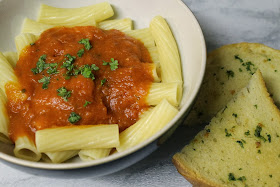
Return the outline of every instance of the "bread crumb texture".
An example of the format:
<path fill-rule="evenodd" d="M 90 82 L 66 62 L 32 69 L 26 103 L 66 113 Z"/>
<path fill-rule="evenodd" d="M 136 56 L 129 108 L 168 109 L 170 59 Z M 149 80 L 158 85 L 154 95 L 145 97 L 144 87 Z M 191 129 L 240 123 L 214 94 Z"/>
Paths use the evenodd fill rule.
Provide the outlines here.
<path fill-rule="evenodd" d="M 273 49 L 262 44 L 252 43 L 238 43 L 224 46 L 208 54 L 206 72 L 205 77 L 197 100 L 185 123 L 188 125 L 205 124 L 209 122 L 211 118 L 229 102 L 235 94 L 248 84 L 251 77 L 256 71 L 258 69 L 260 70 L 266 83 L 267 89 L 275 101 L 276 105 L 280 106 L 280 85 L 279 87 L 280 79 L 280 51 Z"/>
<path fill-rule="evenodd" d="M 205 128 L 194 139 L 189 145 L 185 146 L 181 152 L 174 155 L 173 162 L 181 174 L 195 186 L 271 186 L 280 187 L 280 113 L 267 90 L 261 74 L 257 69 L 253 76 L 247 72 L 246 67 L 244 67 L 243 72 L 246 79 L 251 77 L 249 84 L 233 97 L 233 99 L 222 109 L 217 114 Z M 272 65 L 271 61 L 266 60 L 271 57 L 272 61 L 276 58 L 269 52 L 274 51 L 260 45 L 253 44 L 255 54 L 256 50 L 260 51 L 258 58 L 262 58 L 263 63 L 269 63 L 268 70 Z M 242 44 L 240 45 L 235 45 L 236 50 L 232 51 L 226 47 L 223 49 L 232 55 L 238 55 L 246 63 L 248 59 L 240 49 L 241 48 L 250 52 L 251 50 L 251 44 Z M 229 58 L 227 53 L 220 53 L 221 58 Z M 241 62 L 235 59 L 237 67 Z M 250 58 L 250 61 L 257 60 L 257 56 L 254 59 Z M 245 82 L 240 78 L 240 82 Z M 261 53 L 262 49 L 266 51 Z M 268 77 L 268 74 L 262 73 Z M 236 69 L 231 70 L 236 71 Z"/>

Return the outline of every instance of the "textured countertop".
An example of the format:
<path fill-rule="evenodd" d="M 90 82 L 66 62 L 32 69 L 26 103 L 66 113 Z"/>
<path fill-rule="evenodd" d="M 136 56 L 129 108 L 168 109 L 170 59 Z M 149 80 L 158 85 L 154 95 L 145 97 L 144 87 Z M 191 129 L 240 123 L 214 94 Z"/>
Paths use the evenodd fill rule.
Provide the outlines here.
<path fill-rule="evenodd" d="M 208 51 L 211 51 L 223 45 L 228 44 L 242 42 L 251 42 L 262 43 L 274 48 L 280 49 L 280 0 L 244 0 L 240 1 L 232 0 L 183 0 L 187 6 L 191 9 L 201 26 L 205 37 Z M 186 128 L 188 127 L 181 127 L 175 132 L 174 136 L 156 151 L 143 160 L 132 166 L 116 173 L 101 177 L 93 178 L 71 179 L 65 179 L 58 176 L 54 178 L 49 178 L 39 175 L 32 175 L 22 170 L 12 168 L 4 163 L 0 162 L 0 186 L 123 186 L 191 186 L 176 170 L 171 161 L 173 154 L 180 150 L 194 135 L 197 130 Z"/>

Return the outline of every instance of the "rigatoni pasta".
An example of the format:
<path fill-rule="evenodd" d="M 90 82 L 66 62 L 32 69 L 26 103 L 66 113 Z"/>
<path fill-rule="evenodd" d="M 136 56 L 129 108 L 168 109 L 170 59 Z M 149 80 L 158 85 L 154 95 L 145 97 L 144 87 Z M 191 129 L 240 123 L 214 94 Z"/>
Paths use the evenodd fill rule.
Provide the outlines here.
<path fill-rule="evenodd" d="M 46 162 L 61 163 L 77 155 L 84 161 L 89 161 L 104 158 L 115 152 L 122 152 L 148 139 L 163 128 L 177 114 L 182 92 L 182 78 L 180 66 L 180 58 L 176 43 L 168 26 L 162 17 L 157 17 L 153 19 L 149 28 L 133 30 L 132 20 L 128 18 L 113 20 L 105 20 L 114 15 L 113 9 L 109 3 L 105 2 L 86 7 L 76 8 L 57 8 L 42 4 L 37 21 L 27 18 L 23 22 L 22 33 L 15 38 L 17 52 L 0 53 L 0 71 L 4 76 L 0 76 L 0 87 L 8 96 L 9 101 L 21 107 L 17 113 L 25 112 L 31 118 L 28 122 L 21 116 L 14 118 L 11 103 L 5 108 L 7 97 L 0 98 L 0 141 L 8 142 L 9 129 L 16 127 L 23 130 L 28 126 L 27 131 L 35 136 L 10 133 L 10 137 L 15 143 L 14 155 L 25 160 L 37 161 L 42 160 Z M 10 121 L 4 110 L 9 110 L 11 114 Z M 172 74 L 165 72 L 169 67 Z M 12 67 L 16 67 L 16 76 Z M 169 59 L 171 66 L 166 64 Z M 18 72 L 25 69 L 26 73 Z M 19 121 L 25 125 L 19 126 Z"/>

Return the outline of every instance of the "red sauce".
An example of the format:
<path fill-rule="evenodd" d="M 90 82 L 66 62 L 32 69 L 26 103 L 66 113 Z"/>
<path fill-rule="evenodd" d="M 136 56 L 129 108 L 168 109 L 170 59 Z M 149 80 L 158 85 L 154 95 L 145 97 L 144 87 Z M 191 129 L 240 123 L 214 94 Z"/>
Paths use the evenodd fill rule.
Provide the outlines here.
<path fill-rule="evenodd" d="M 127 36 L 122 32 L 115 30 L 104 31 L 95 27 L 75 27 L 71 28 L 61 27 L 50 29 L 41 34 L 39 40 L 33 45 L 28 46 L 22 53 L 16 66 L 15 71 L 20 83 L 20 87 L 16 85 L 10 84 L 6 84 L 6 91 L 9 99 L 8 106 L 8 110 L 10 121 L 9 136 L 14 142 L 19 136 L 27 135 L 34 140 L 34 134 L 37 130 L 54 127 L 74 125 L 68 121 L 71 112 L 75 112 L 81 116 L 81 120 L 74 124 L 75 125 L 112 124 L 118 124 L 120 131 L 122 131 L 137 121 L 140 114 L 148 108 L 148 106 L 145 101 L 145 97 L 153 80 L 152 74 L 148 64 L 152 62 L 148 51 L 140 41 Z M 82 75 L 74 76 L 67 80 L 65 77 L 66 69 L 61 67 L 66 58 L 66 53 L 76 57 L 74 65 L 78 67 L 94 64 L 101 69 L 93 72 L 95 79 L 86 78 Z M 59 63 L 58 68 L 59 73 L 51 75 L 47 74 L 47 69 L 38 74 L 34 74 L 31 69 L 36 67 L 37 60 L 46 53 L 46 63 Z M 57 89 L 63 87 L 72 91 L 71 95 L 66 102 L 62 97 L 58 95 Z M 103 65 L 103 61 L 110 62 L 112 57 L 119 62 L 117 70 L 111 70 L 109 65 Z M 42 89 L 42 83 L 37 82 L 45 76 L 51 76 L 50 83 L 47 89 Z M 84 45 L 79 43 L 79 40 L 88 38 L 92 46 L 91 50 L 86 50 Z M 82 57 L 78 57 L 77 52 L 81 49 L 85 49 L 85 51 Z M 85 107 L 84 105 L 86 101 L 92 102 Z M 106 79 L 105 83 L 101 85 L 102 79 Z"/>

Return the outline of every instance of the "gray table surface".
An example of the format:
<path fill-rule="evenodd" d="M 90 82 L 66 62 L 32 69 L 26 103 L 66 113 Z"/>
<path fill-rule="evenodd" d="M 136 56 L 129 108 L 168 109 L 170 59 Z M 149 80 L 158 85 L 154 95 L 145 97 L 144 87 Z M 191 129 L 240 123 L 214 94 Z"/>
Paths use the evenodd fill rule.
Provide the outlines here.
<path fill-rule="evenodd" d="M 223 45 L 228 44 L 242 42 L 251 42 L 262 43 L 274 48 L 280 49 L 280 0 L 187 0 L 183 0 L 187 6 L 191 9 L 201 25 L 206 41 L 208 52 Z M 175 133 L 173 137 L 169 140 L 160 148 L 145 159 L 130 167 L 116 173 L 102 177 L 77 179 L 63 179 L 58 176 L 55 178 L 49 178 L 37 175 L 32 175 L 21 170 L 13 169 L 0 161 L 0 186 L 191 186 L 176 170 L 171 161 L 173 154 L 180 150 L 194 135 L 195 130 L 184 127 L 180 127 Z"/>

